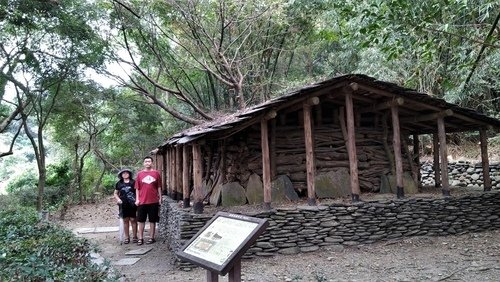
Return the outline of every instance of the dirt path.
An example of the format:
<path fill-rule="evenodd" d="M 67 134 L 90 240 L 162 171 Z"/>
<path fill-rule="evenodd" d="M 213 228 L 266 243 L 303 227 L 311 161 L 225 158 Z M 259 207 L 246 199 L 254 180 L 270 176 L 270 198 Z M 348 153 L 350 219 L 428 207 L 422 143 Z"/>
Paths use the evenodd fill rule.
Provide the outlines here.
<path fill-rule="evenodd" d="M 248 260 L 242 261 L 242 281 L 249 281 L 453 281 L 500 281 L 500 230 L 443 237 L 415 237 L 410 239 L 349 247 L 332 246 L 319 252 L 290 255 L 277 255 L 273 257 Z M 173 256 L 164 243 L 160 240 L 154 244 L 150 245 L 153 249 L 132 266 L 114 266 L 123 275 L 126 281 L 205 281 L 206 270 L 198 268 L 188 271 L 178 270 L 171 264 Z M 108 198 L 99 203 L 77 206 L 69 209 L 65 220 L 59 223 L 72 231 L 76 228 L 118 226 L 117 208 L 112 199 Z M 108 233 L 94 233 L 80 235 L 99 245 L 101 250 L 100 254 L 113 263 L 125 257 L 127 251 L 142 248 L 133 244 L 120 245 L 118 241 L 118 231 Z M 220 277 L 220 281 L 227 281 L 227 277 Z"/>

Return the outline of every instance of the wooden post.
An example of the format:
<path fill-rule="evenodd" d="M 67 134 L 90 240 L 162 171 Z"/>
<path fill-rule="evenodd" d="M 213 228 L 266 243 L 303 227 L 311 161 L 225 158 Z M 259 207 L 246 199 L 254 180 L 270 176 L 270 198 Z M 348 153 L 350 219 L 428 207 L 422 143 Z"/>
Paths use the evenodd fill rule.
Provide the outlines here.
<path fill-rule="evenodd" d="M 491 191 L 492 187 L 491 180 L 489 173 L 489 163 L 487 145 L 487 140 L 486 131 L 484 128 L 480 129 L 480 141 L 481 157 L 482 161 L 483 177 L 483 181 L 484 191 Z"/>
<path fill-rule="evenodd" d="M 169 197 L 171 196 L 170 189 L 171 189 L 170 182 L 170 176 L 171 178 L 170 169 L 170 149 L 168 146 L 165 151 L 165 165 L 166 177 L 164 181 L 165 181 L 166 188 L 166 192 Z"/>
<path fill-rule="evenodd" d="M 270 140 L 270 175 L 271 179 L 275 178 L 277 174 L 276 155 L 276 119 L 271 119 Z"/>
<path fill-rule="evenodd" d="M 441 178 L 440 169 L 439 150 L 440 150 L 438 134 L 434 133 L 433 136 L 433 166 L 435 182 L 435 187 L 437 188 L 441 187 Z"/>
<path fill-rule="evenodd" d="M 402 157 L 401 148 L 401 140 L 399 119 L 398 106 L 393 104 L 391 107 L 391 112 L 393 132 L 393 147 L 395 160 L 396 172 L 396 176 L 397 198 L 399 199 L 404 197 L 403 169 Z"/>
<path fill-rule="evenodd" d="M 443 117 L 439 117 L 437 120 L 439 140 L 440 146 L 439 144 L 440 149 L 441 167 L 440 165 L 441 171 L 441 176 L 442 190 L 443 196 L 450 196 L 449 184 L 448 175 L 448 166 L 447 153 L 446 134 L 445 130 L 444 119 Z"/>
<path fill-rule="evenodd" d="M 264 209 L 271 209 L 271 178 L 269 150 L 268 129 L 268 121 L 264 117 L 261 121 L 261 142 L 262 164 L 263 178 L 264 200 Z"/>
<path fill-rule="evenodd" d="M 174 200 L 179 200 L 183 199 L 182 178 L 182 151 L 180 145 L 175 146 L 175 152 L 176 156 L 175 158 L 176 166 L 175 171 L 176 169 L 175 176 L 176 180 L 175 191 L 175 196 Z"/>
<path fill-rule="evenodd" d="M 306 101 L 303 105 L 304 134 L 305 142 L 306 164 L 306 173 L 307 177 L 306 179 L 307 183 L 308 199 L 308 205 L 316 205 L 315 184 L 315 172 L 314 153 L 314 149 L 312 127 L 311 106 Z"/>
<path fill-rule="evenodd" d="M 182 150 L 183 155 L 182 160 L 182 177 L 183 199 L 183 207 L 185 208 L 190 207 L 190 199 L 189 178 L 189 159 L 188 145 L 184 143 Z"/>
<path fill-rule="evenodd" d="M 202 161 L 201 148 L 199 144 L 193 143 L 192 149 L 193 159 L 193 173 L 194 199 L 193 210 L 195 214 L 199 214 L 203 213 L 203 206 L 202 183 Z"/>
<path fill-rule="evenodd" d="M 219 280 L 219 276 L 217 272 L 213 271 L 207 269 L 206 272 L 206 281 L 209 282 L 218 282 Z"/>
<path fill-rule="evenodd" d="M 164 179 L 163 174 L 163 155 L 159 154 L 159 152 L 157 151 L 154 156 L 154 161 L 156 170 L 158 170 L 162 179 Z M 162 189 L 162 195 L 163 193 L 163 187 L 160 187 L 161 191 Z"/>
<path fill-rule="evenodd" d="M 167 183 L 166 185 L 167 175 L 167 165 L 165 151 L 164 153 L 163 151 L 161 160 L 162 164 L 162 170 L 161 174 L 162 178 L 162 195 L 167 195 L 167 189 L 166 191 Z"/>
<path fill-rule="evenodd" d="M 228 282 L 241 282 L 241 259 L 237 259 L 228 274 Z"/>
<path fill-rule="evenodd" d="M 416 165 L 417 177 L 417 179 L 416 179 L 418 187 L 421 187 L 421 174 L 420 169 L 421 171 L 420 160 L 419 139 L 418 134 L 414 134 L 413 137 L 413 160 Z"/>
<path fill-rule="evenodd" d="M 171 159 L 170 163 L 171 179 L 171 193 L 170 197 L 175 200 L 176 200 L 176 175 L 175 168 L 176 166 L 175 161 L 176 163 L 175 156 L 175 148 L 173 147 L 171 147 L 170 151 Z"/>
<path fill-rule="evenodd" d="M 350 179 L 352 198 L 352 202 L 358 202 L 360 199 L 360 189 L 358 175 L 358 163 L 356 147 L 355 138 L 354 113 L 352 95 L 352 90 L 348 89 L 345 91 L 345 108 L 346 112 L 347 134 L 348 138 L 347 143 L 348 154 L 349 158 L 350 170 Z"/>

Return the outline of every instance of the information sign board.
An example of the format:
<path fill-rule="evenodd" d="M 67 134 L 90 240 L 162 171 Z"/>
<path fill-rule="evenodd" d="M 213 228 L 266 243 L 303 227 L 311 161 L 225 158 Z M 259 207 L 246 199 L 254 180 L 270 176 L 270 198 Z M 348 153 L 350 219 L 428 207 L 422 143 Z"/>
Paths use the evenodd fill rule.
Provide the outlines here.
<path fill-rule="evenodd" d="M 268 226 L 267 219 L 257 218 L 242 215 L 223 212 L 218 212 L 206 225 L 177 252 L 178 256 L 197 265 L 218 273 L 223 276 L 230 270 L 236 260 L 240 260 L 242 256 Z"/>

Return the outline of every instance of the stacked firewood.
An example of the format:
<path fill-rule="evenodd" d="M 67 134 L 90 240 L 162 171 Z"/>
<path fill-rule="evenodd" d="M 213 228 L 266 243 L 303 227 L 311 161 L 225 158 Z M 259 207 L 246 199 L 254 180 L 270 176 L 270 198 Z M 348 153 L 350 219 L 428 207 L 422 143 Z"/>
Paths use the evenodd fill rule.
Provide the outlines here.
<path fill-rule="evenodd" d="M 380 184 L 380 176 L 391 172 L 391 163 L 388 157 L 387 148 L 392 148 L 392 137 L 385 141 L 382 129 L 358 127 L 356 131 L 356 147 L 358 159 L 359 178 L 360 188 L 364 191 L 378 191 Z M 297 190 L 306 189 L 306 161 L 303 129 L 299 127 L 278 126 L 274 134 L 275 138 L 270 142 L 271 160 L 275 155 L 275 165 L 276 175 L 288 175 Z M 228 140 L 225 149 L 225 182 L 237 181 L 244 185 L 252 173 L 262 174 L 261 144 L 260 131 L 256 128 L 247 133 L 243 138 Z M 344 168 L 349 169 L 349 159 L 344 138 L 340 128 L 332 125 L 315 126 L 314 133 L 315 150 L 314 148 L 316 175 Z M 405 155 L 403 160 L 405 172 L 409 170 L 409 164 Z M 383 142 L 387 142 L 385 147 Z M 213 165 L 211 169 L 216 169 Z"/>

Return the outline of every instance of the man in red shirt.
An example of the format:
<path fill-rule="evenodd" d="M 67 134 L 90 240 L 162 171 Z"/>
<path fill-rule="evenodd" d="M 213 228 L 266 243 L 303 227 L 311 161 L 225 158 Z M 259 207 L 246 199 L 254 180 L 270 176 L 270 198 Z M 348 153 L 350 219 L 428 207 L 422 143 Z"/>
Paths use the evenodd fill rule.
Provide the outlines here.
<path fill-rule="evenodd" d="M 161 188 L 162 182 L 160 173 L 152 168 L 153 159 L 148 156 L 143 160 L 144 169 L 139 172 L 135 181 L 137 213 L 138 229 L 138 245 L 144 244 L 144 230 L 146 218 L 148 218 L 150 225 L 150 237 L 146 242 L 146 244 L 151 244 L 155 242 L 155 235 L 156 223 L 159 222 L 159 210 L 161 195 Z"/>

